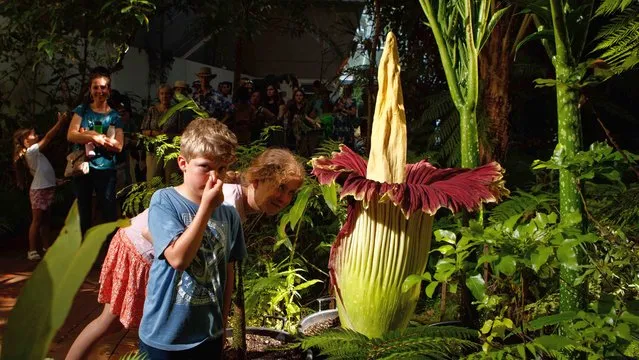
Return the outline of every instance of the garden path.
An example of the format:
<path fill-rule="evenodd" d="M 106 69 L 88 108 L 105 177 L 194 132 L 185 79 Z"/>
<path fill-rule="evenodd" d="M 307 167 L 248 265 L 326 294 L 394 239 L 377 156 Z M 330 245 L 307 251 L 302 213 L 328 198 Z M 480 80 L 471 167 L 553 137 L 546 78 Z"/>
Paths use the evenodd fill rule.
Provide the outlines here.
<path fill-rule="evenodd" d="M 99 315 L 102 309 L 102 305 L 97 303 L 99 267 L 94 266 L 82 285 L 76 296 L 70 312 L 64 324 L 55 336 L 48 353 L 49 358 L 57 360 L 63 359 L 74 340 L 82 329 L 91 321 Z M 14 245 L 8 244 L 26 244 L 26 240 L 8 241 L 4 239 L 0 248 L 0 347 L 9 314 L 14 305 L 22 287 L 28 279 L 37 264 L 26 259 L 26 252 L 21 249 L 13 249 Z M 103 339 L 93 350 L 89 356 L 90 359 L 104 360 L 109 359 L 118 359 L 127 353 L 136 350 L 138 339 L 136 330 L 122 330 Z"/>

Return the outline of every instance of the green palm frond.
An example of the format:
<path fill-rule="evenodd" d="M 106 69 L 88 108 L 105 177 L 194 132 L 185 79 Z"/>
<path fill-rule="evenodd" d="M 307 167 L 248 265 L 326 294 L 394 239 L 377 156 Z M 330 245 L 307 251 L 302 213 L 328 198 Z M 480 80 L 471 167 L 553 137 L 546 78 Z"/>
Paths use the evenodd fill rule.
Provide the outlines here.
<path fill-rule="evenodd" d="M 447 327 L 419 326 L 391 332 L 380 338 L 370 339 L 363 335 L 350 330 L 328 330 L 319 335 L 305 339 L 302 343 L 303 348 L 319 348 L 321 353 L 331 359 L 337 359 L 342 358 L 347 359 L 457 359 L 464 355 L 480 350 L 479 344 L 473 341 L 478 337 L 478 331 L 457 327 Z"/>
<path fill-rule="evenodd" d="M 547 193 L 537 194 L 533 194 L 522 191 L 516 191 L 514 195 L 509 199 L 498 205 L 492 209 L 489 219 L 489 223 L 496 224 L 507 220 L 516 215 L 520 215 L 520 217 L 526 217 L 531 216 L 536 212 L 540 210 L 551 211 L 552 208 L 557 206 L 558 199 L 555 195 Z"/>
<path fill-rule="evenodd" d="M 595 39 L 598 43 L 592 52 L 599 54 L 602 59 L 610 66 L 613 72 L 618 73 L 628 70 L 639 64 L 639 47 L 636 46 L 639 41 L 639 4 L 635 3 L 622 11 L 600 30 Z"/>

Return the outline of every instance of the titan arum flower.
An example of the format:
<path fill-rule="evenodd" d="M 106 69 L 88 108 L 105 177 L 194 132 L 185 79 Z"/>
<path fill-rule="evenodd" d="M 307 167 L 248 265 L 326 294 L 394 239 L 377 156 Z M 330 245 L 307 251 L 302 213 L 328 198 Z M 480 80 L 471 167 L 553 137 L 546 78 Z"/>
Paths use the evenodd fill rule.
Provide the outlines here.
<path fill-rule="evenodd" d="M 438 169 L 425 161 L 406 165 L 406 123 L 400 79 L 399 60 L 395 37 L 389 32 L 378 71 L 379 88 L 373 124 L 370 155 L 368 163 L 349 148 L 342 145 L 339 152 L 333 154 L 331 158 L 321 157 L 312 159 L 313 173 L 323 185 L 336 182 L 342 186 L 341 198 L 350 198 L 347 218 L 331 249 L 329 270 L 342 326 L 372 337 L 380 337 L 385 332 L 406 327 L 415 309 L 420 290 L 417 286 L 404 293 L 401 288 L 404 280 L 411 274 L 422 274 L 426 267 L 432 235 L 433 216 L 439 208 L 444 207 L 454 212 L 464 209 L 472 211 L 483 202 L 496 202 L 507 190 L 503 187 L 502 168 L 495 162 L 473 169 Z"/>

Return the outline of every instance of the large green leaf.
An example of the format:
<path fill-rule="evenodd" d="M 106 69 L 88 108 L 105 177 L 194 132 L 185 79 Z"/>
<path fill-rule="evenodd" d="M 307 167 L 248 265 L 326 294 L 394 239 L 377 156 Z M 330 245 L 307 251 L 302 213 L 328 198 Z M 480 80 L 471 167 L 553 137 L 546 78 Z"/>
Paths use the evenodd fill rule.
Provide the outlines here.
<path fill-rule="evenodd" d="M 289 211 L 290 216 L 289 220 L 291 229 L 295 229 L 297 224 L 303 215 L 306 209 L 307 204 L 313 189 L 309 186 L 307 186 L 302 188 L 300 192 L 297 195 L 296 201 Z"/>
<path fill-rule="evenodd" d="M 50 248 L 25 285 L 9 318 L 3 340 L 1 359 L 27 359 L 40 360 L 45 358 L 51 341 L 58 330 L 63 324 L 72 305 L 74 297 L 94 262 L 101 247 L 107 236 L 118 226 L 126 226 L 129 220 L 122 220 L 93 227 L 87 231 L 84 241 L 82 241 L 77 206 L 75 202 L 67 217 L 65 225 L 57 239 Z"/>
<path fill-rule="evenodd" d="M 574 246 L 576 245 L 573 243 L 567 242 L 560 246 L 557 250 L 557 257 L 561 264 L 566 267 L 570 269 L 574 269 L 575 270 L 579 268 L 579 264 L 577 259 L 577 255 Z"/>
<path fill-rule="evenodd" d="M 478 39 L 478 51 L 482 51 L 481 50 L 490 36 L 494 28 L 506 11 L 509 10 L 510 6 L 507 6 L 503 8 L 496 11 L 492 16 L 485 31 L 482 35 L 480 39 Z"/>
<path fill-rule="evenodd" d="M 477 274 L 466 279 L 466 284 L 468 288 L 471 292 L 474 298 L 480 301 L 484 299 L 485 293 L 485 282 L 481 274 Z"/>
<path fill-rule="evenodd" d="M 336 214 L 338 206 L 337 189 L 338 184 L 334 183 L 329 185 L 321 185 L 320 187 L 324 200 L 326 204 L 333 213 Z"/>
<path fill-rule="evenodd" d="M 541 267 L 548 261 L 548 259 L 554 252 L 552 247 L 540 246 L 531 256 L 531 266 L 534 271 L 538 272 Z"/>
<path fill-rule="evenodd" d="M 523 39 L 516 45 L 515 52 L 517 53 L 520 48 L 527 43 L 533 41 L 542 40 L 546 40 L 550 41 L 554 40 L 554 33 L 552 30 L 546 29 L 545 30 L 541 30 L 531 34 L 527 36 Z"/>
<path fill-rule="evenodd" d="M 161 117 L 158 122 L 158 126 L 162 127 L 166 121 L 179 111 L 188 110 L 194 111 L 198 116 L 205 118 L 210 116 L 193 100 L 189 97 L 179 97 L 180 102 L 170 107 Z"/>
<path fill-rule="evenodd" d="M 496 265 L 495 269 L 499 272 L 503 273 L 506 275 L 510 276 L 514 274 L 516 270 L 517 261 L 516 260 L 513 256 L 508 255 L 503 257 L 502 257 L 501 261 Z"/>
<path fill-rule="evenodd" d="M 568 322 L 573 320 L 577 317 L 577 313 L 573 311 L 569 311 L 561 313 L 542 317 L 531 321 L 526 325 L 527 329 L 533 330 L 537 330 L 541 329 L 545 326 L 558 325 L 564 322 Z"/>

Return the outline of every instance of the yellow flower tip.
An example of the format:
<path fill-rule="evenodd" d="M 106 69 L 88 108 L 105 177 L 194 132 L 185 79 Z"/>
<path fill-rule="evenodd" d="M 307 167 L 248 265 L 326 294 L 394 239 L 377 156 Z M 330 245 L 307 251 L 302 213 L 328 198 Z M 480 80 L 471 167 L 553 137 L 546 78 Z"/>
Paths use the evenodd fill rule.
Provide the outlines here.
<path fill-rule="evenodd" d="M 372 127 L 371 146 L 366 177 L 371 180 L 389 183 L 403 183 L 405 179 L 406 151 L 407 138 L 406 129 L 406 119 L 400 79 L 400 72 L 399 57 L 396 39 L 393 33 L 389 32 L 387 36 L 378 70 L 378 91 Z"/>

